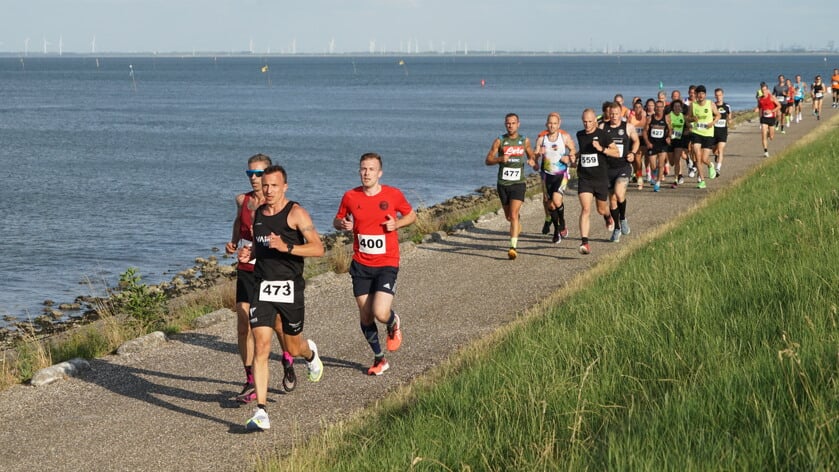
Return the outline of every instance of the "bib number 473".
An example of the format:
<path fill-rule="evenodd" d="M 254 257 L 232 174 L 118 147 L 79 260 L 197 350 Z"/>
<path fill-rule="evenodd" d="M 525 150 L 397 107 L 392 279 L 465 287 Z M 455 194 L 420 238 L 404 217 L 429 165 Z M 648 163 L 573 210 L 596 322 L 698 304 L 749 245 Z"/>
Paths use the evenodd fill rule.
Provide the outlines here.
<path fill-rule="evenodd" d="M 260 293 L 259 300 L 263 301 L 279 303 L 294 303 L 294 281 L 263 281 L 260 285 Z"/>

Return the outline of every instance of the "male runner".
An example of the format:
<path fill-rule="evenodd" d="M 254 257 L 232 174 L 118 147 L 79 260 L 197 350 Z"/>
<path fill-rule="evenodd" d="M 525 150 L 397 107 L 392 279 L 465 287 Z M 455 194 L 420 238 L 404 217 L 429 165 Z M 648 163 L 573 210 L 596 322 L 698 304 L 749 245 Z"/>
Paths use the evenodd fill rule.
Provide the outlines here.
<path fill-rule="evenodd" d="M 519 135 L 519 117 L 514 113 L 508 113 L 505 117 L 505 125 L 507 133 L 495 139 L 485 159 L 486 166 L 498 165 L 497 184 L 497 190 L 506 218 L 510 223 L 510 247 L 508 251 L 508 257 L 511 261 L 517 257 L 517 243 L 521 228 L 519 213 L 524 200 L 526 190 L 525 161 L 532 166 L 536 165 L 535 154 L 527 137 Z"/>
<path fill-rule="evenodd" d="M 237 323 L 237 337 L 239 353 L 245 370 L 246 379 L 243 389 L 234 399 L 242 403 L 248 403 L 256 399 L 253 374 L 254 343 L 248 319 L 251 301 L 256 287 L 255 281 L 253 261 L 239 263 L 237 267 L 236 301 Z M 234 254 L 239 246 L 252 245 L 253 239 L 251 227 L 255 210 L 265 202 L 262 192 L 262 176 L 265 168 L 271 165 L 270 157 L 263 154 L 257 154 L 248 158 L 248 169 L 246 173 L 252 186 L 252 191 L 240 194 L 236 196 L 237 215 L 234 221 L 231 240 L 225 245 L 226 254 Z M 292 391 L 296 384 L 296 377 L 293 366 L 293 359 L 283 348 L 283 361 L 284 371 L 283 386 L 286 391 Z M 277 336 L 282 347 L 282 326 L 276 324 Z"/>
<path fill-rule="evenodd" d="M 727 141 L 728 132 L 731 121 L 734 117 L 731 107 L 724 100 L 724 92 L 722 88 L 715 88 L 715 102 L 720 118 L 714 125 L 714 152 L 716 163 L 716 174 L 719 176 L 724 157 L 724 151 Z"/>
<path fill-rule="evenodd" d="M 684 138 L 684 131 L 687 126 L 686 118 L 683 112 L 683 104 L 679 99 L 671 103 L 672 111 L 665 115 L 667 123 L 667 128 L 670 132 L 668 141 L 671 152 L 670 161 L 677 174 L 676 185 L 681 185 L 684 181 L 681 172 L 682 161 L 684 161 L 689 172 L 689 178 L 695 176 L 695 169 L 689 165 L 686 151 L 687 145 Z M 663 168 L 659 167 L 656 181 L 660 184 L 663 180 Z"/>
<path fill-rule="evenodd" d="M 716 169 L 710 161 L 711 150 L 714 146 L 714 125 L 720 119 L 720 115 L 715 104 L 707 99 L 707 92 L 704 85 L 698 85 L 696 89 L 695 99 L 688 108 L 688 119 L 693 137 L 691 144 L 693 151 L 695 165 L 698 171 L 697 187 L 701 189 L 707 188 L 704 180 L 706 165 L 708 170 L 708 178 L 713 180 L 716 176 Z"/>
<path fill-rule="evenodd" d="M 271 352 L 271 337 L 279 315 L 282 326 L 283 344 L 292 356 L 304 358 L 307 362 L 309 380 L 315 382 L 322 378 L 323 367 L 314 341 L 303 338 L 305 311 L 304 293 L 305 283 L 303 276 L 304 257 L 321 257 L 324 253 L 324 247 L 308 212 L 296 202 L 287 199 L 286 192 L 288 188 L 286 170 L 278 164 L 265 168 L 262 178 L 263 194 L 266 202 L 255 211 L 252 229 L 255 245 L 239 248 L 238 261 L 245 262 L 256 259 L 254 271 L 258 288 L 251 303 L 249 319 L 254 339 L 255 354 L 253 371 L 257 398 L 257 408 L 246 424 L 247 430 L 265 430 L 271 428 L 266 408 L 269 373 L 268 359 Z"/>
<path fill-rule="evenodd" d="M 781 108 L 781 104 L 775 96 L 769 93 L 768 85 L 762 83 L 761 93 L 757 101 L 757 106 L 754 111 L 759 114 L 761 129 L 761 137 L 764 153 L 764 157 L 769 157 L 768 148 L 768 141 L 774 140 L 774 131 Z"/>
<path fill-rule="evenodd" d="M 568 168 L 571 161 L 571 156 L 576 155 L 576 148 L 573 140 L 568 133 L 560 129 L 561 123 L 561 118 L 558 112 L 552 112 L 548 115 L 546 123 L 547 133 L 540 136 L 536 142 L 536 154 L 541 160 L 540 167 L 544 186 L 543 199 L 550 216 L 550 222 L 554 229 L 552 242 L 559 243 L 563 237 L 567 236 L 563 197 L 565 192 L 569 176 Z"/>
<path fill-rule="evenodd" d="M 590 217 L 592 200 L 596 200 L 596 211 L 604 217 L 608 231 L 613 232 L 616 224 L 610 215 L 608 202 L 609 192 L 608 165 L 607 161 L 608 157 L 615 158 L 620 156 L 617 146 L 612 142 L 608 133 L 598 127 L 596 114 L 591 108 L 587 108 L 583 111 L 582 118 L 583 130 L 577 131 L 576 136 L 579 146 L 577 155 L 578 169 L 578 196 L 581 206 L 579 219 L 581 242 L 579 249 L 580 254 L 590 254 L 591 250 L 589 242 Z"/>
<path fill-rule="evenodd" d="M 832 84 L 831 86 L 833 95 L 833 99 L 832 108 L 839 108 L 839 69 L 834 69 L 831 79 Z"/>
<path fill-rule="evenodd" d="M 671 133 L 668 120 L 664 113 L 665 108 L 665 104 L 663 100 L 659 100 L 655 102 L 654 113 L 649 119 L 642 135 L 643 136 L 650 154 L 650 167 L 657 170 L 662 169 L 670 154 L 670 135 Z M 672 166 L 681 179 L 679 159 L 675 161 Z M 659 191 L 662 179 L 657 179 L 652 190 Z M 675 181 L 672 188 L 675 188 L 679 181 Z M 658 171 L 656 175 L 662 175 Z"/>
<path fill-rule="evenodd" d="M 640 145 L 638 135 L 634 127 L 628 126 L 626 122 L 622 120 L 622 111 L 619 104 L 613 103 L 609 109 L 609 121 L 600 127 L 608 134 L 618 150 L 618 157 L 607 159 L 608 167 L 610 210 L 611 219 L 616 223 L 610 239 L 611 242 L 619 242 L 621 234 L 629 234 L 630 229 L 626 215 L 626 194 L 628 183 L 632 175 L 632 164 L 636 158 Z"/>
<path fill-rule="evenodd" d="M 644 132 L 648 121 L 648 117 L 645 111 L 643 102 L 640 100 L 634 102 L 632 112 L 627 120 L 627 124 L 634 128 L 641 144 L 635 157 L 632 164 L 638 190 L 643 189 L 643 170 L 644 160 L 648 158 L 646 142 L 640 139 Z"/>
<path fill-rule="evenodd" d="M 334 229 L 353 232 L 353 259 L 349 272 L 352 278 L 353 293 L 358 305 L 361 330 L 374 355 L 374 362 L 367 371 L 367 375 L 381 375 L 390 367 L 381 349 L 376 321 L 387 325 L 386 347 L 389 352 L 394 352 L 400 348 L 402 342 L 401 319 L 392 310 L 400 259 L 398 229 L 412 224 L 416 219 L 416 214 L 400 190 L 394 187 L 383 185 L 379 181 L 383 173 L 381 156 L 375 153 L 367 153 L 361 156 L 359 173 L 362 185 L 345 192 L 333 222 Z"/>
<path fill-rule="evenodd" d="M 775 85 L 772 93 L 780 104 L 781 107 L 780 114 L 777 118 L 775 127 L 776 131 L 780 125 L 781 134 L 785 134 L 785 122 L 786 118 L 789 113 L 787 102 L 787 96 L 789 92 L 785 77 L 782 75 L 778 75 L 778 84 Z"/>

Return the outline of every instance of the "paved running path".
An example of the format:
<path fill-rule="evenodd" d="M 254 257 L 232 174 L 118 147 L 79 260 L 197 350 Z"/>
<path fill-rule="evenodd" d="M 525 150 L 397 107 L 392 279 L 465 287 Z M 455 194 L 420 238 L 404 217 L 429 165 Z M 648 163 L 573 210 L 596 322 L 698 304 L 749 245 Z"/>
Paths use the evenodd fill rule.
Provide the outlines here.
<path fill-rule="evenodd" d="M 324 275 L 307 288 L 307 334 L 318 343 L 325 368 L 323 380 L 316 385 L 305 381 L 305 365 L 298 361 L 299 386 L 292 394 L 283 394 L 278 384 L 279 361 L 275 355 L 268 408 L 273 428 L 265 433 L 246 433 L 243 426 L 253 407 L 235 404 L 227 399 L 238 391 L 242 380 L 233 320 L 178 336 L 162 347 L 127 358 L 115 356 L 90 361 L 93 369 L 76 378 L 37 388 L 25 384 L 0 392 L 0 470 L 144 470 L 242 470 L 251 468 L 255 457 L 274 448 L 287 451 L 293 438 L 316 433 L 322 425 L 342 420 L 434 367 L 465 345 L 503 325 L 602 259 L 688 209 L 763 161 L 757 122 L 743 124 L 730 133 L 727 157 L 721 177 L 708 183 L 707 190 L 697 190 L 693 179 L 679 189 L 663 188 L 661 192 L 629 190 L 628 216 L 633 232 L 614 245 L 598 216 L 592 217 L 592 255 L 579 255 L 578 204 L 573 192 L 566 200 L 570 237 L 556 246 L 539 233 L 543 219 L 539 201 L 526 202 L 518 260 L 506 260 L 507 224 L 503 217 L 484 218 L 475 228 L 452 235 L 442 241 L 405 249 L 396 308 L 403 320 L 405 341 L 401 350 L 388 356 L 392 370 L 376 379 L 363 374 L 373 358 L 360 333 L 348 275 Z M 776 139 L 769 149 L 773 156 L 819 125 L 836 129 L 839 119 L 829 122 L 837 113 L 828 106 L 820 123 L 808 113 L 804 121 Z M 579 119 L 565 119 L 570 132 L 579 129 Z M 487 182 L 493 180 L 494 168 L 487 168 Z M 475 166 L 483 166 L 483 157 L 476 155 Z"/>

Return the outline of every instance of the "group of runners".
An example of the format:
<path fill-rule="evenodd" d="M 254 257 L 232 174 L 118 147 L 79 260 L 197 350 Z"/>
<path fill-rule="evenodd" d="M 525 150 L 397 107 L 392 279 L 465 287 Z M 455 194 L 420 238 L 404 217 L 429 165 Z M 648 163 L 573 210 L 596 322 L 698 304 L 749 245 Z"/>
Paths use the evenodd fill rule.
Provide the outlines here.
<path fill-rule="evenodd" d="M 303 265 L 305 257 L 321 257 L 324 253 L 324 246 L 308 212 L 298 203 L 287 198 L 288 174 L 282 166 L 272 164 L 270 157 L 259 153 L 249 158 L 246 173 L 253 189 L 236 197 L 237 212 L 230 241 L 226 244 L 226 253 L 238 255 L 236 294 L 238 348 L 246 378 L 242 391 L 233 399 L 241 403 L 256 402 L 256 408 L 245 426 L 249 430 L 265 430 L 271 427 L 266 408 L 272 338 L 275 332 L 282 349 L 283 389 L 290 393 L 296 386 L 294 358 L 305 359 L 309 381 L 318 382 L 322 377 L 324 368 L 315 343 L 303 336 L 305 314 Z M 368 153 L 361 156 L 358 167 L 361 185 L 346 192 L 339 205 L 333 223 L 334 229 L 353 232 L 353 256 L 349 271 L 363 335 L 374 355 L 373 365 L 367 370 L 367 375 L 380 375 L 390 368 L 379 339 L 377 321 L 386 326 L 386 349 L 390 352 L 398 350 L 402 342 L 401 321 L 392 309 L 399 264 L 398 229 L 413 223 L 417 214 L 399 189 L 381 184 L 382 160 L 378 154 Z"/>
<path fill-rule="evenodd" d="M 631 232 L 627 214 L 627 188 L 633 180 L 640 191 L 647 181 L 657 193 L 672 174 L 672 189 L 685 184 L 684 172 L 702 189 L 721 172 L 729 127 L 734 116 L 721 88 L 714 89 L 714 100 L 709 99 L 705 85 L 690 86 L 686 100 L 674 89 L 668 102 L 664 91 L 644 102 L 636 96 L 628 109 L 620 93 L 602 106 L 602 115 L 587 107 L 581 115 L 582 128 L 573 137 L 563 129 L 560 113 L 551 111 L 535 143 L 519 133 L 520 119 L 514 112 L 505 116 L 506 133 L 494 139 L 484 164 L 497 167 L 497 191 L 511 230 L 507 258 L 516 260 L 521 229 L 520 214 L 526 191 L 526 164 L 541 174 L 545 217 L 542 234 L 553 232 L 552 241 L 558 244 L 567 234 L 564 199 L 572 168 L 576 168 L 581 254 L 591 254 L 590 223 L 592 208 L 603 218 L 612 243 Z M 236 196 L 237 213 L 226 252 L 237 256 L 236 312 L 238 348 L 246 379 L 242 391 L 233 398 L 240 403 L 256 402 L 254 413 L 246 423 L 247 430 L 269 430 L 270 422 L 266 409 L 272 337 L 276 334 L 282 350 L 283 389 L 289 393 L 296 388 L 295 357 L 306 361 L 309 381 L 319 382 L 324 368 L 315 343 L 303 336 L 305 314 L 303 266 L 304 257 L 322 257 L 325 248 L 308 212 L 298 203 L 287 199 L 288 177 L 286 170 L 262 153 L 250 157 L 246 173 L 253 190 Z M 390 368 L 380 342 L 377 322 L 386 326 L 386 350 L 397 351 L 402 343 L 401 320 L 392 308 L 400 260 L 398 230 L 416 221 L 415 211 L 399 189 L 381 184 L 382 157 L 368 152 L 358 160 L 361 185 L 344 193 L 333 221 L 333 228 L 353 234 L 353 256 L 349 271 L 362 334 L 375 357 L 367 375 L 380 375 Z M 756 95 L 764 154 L 768 157 L 768 143 L 774 133 L 802 120 L 801 104 L 809 92 L 813 97 L 813 114 L 820 120 L 821 103 L 828 89 L 818 75 L 810 87 L 796 75 L 794 83 L 780 76 L 772 92 L 764 82 Z M 832 75 L 833 108 L 839 107 L 839 68 Z"/>
<path fill-rule="evenodd" d="M 728 135 L 734 115 L 731 106 L 725 102 L 724 90 L 716 87 L 711 100 L 704 85 L 691 85 L 684 100 L 679 90 L 672 90 L 669 102 L 665 91 L 660 90 L 656 99 L 633 98 L 631 108 L 624 106 L 623 96 L 617 93 L 611 101 L 604 102 L 599 117 L 591 107 L 584 110 L 581 117 L 583 129 L 576 132 L 576 143 L 569 133 L 561 129 L 561 115 L 552 111 L 547 117 L 545 126 L 532 146 L 529 138 L 519 133 L 519 117 L 513 112 L 505 116 L 506 132 L 494 140 L 485 159 L 486 166 L 498 166 L 496 186 L 506 219 L 510 222 L 508 259 L 517 259 L 521 225 L 519 215 L 526 191 L 526 165 L 538 171 L 541 177 L 545 218 L 541 234 L 553 232 L 552 241 L 558 244 L 568 233 L 564 212 L 564 198 L 574 166 L 578 181 L 580 254 L 591 254 L 589 238 L 592 207 L 603 217 L 611 242 L 619 242 L 622 235 L 631 233 L 627 215 L 627 188 L 633 180 L 640 191 L 647 181 L 657 193 L 664 186 L 666 177 L 672 175 L 671 189 L 685 184 L 685 173 L 701 189 L 707 188 L 707 182 L 721 175 Z M 774 138 L 775 128 L 785 134 L 785 128 L 802 120 L 802 104 L 808 95 L 812 97 L 814 115 L 820 120 L 821 102 L 828 89 L 817 75 L 810 87 L 796 74 L 794 82 L 781 75 L 773 91 L 763 82 L 756 96 L 764 155 L 768 157 L 768 141 Z M 833 107 L 839 107 L 839 69 L 835 69 L 832 79 Z"/>

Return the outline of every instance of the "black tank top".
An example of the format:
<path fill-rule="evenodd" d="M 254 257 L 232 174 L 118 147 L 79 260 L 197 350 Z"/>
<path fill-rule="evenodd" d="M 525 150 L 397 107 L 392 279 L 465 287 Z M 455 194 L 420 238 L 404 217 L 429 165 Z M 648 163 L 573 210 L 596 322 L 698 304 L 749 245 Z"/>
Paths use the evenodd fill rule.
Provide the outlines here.
<path fill-rule="evenodd" d="M 613 158 L 608 158 L 607 161 L 610 168 L 622 168 L 628 164 L 626 157 L 631 150 L 631 140 L 628 139 L 627 126 L 626 122 L 623 122 L 616 127 L 612 127 L 610 123 L 607 122 L 603 128 L 618 148 L 621 153 L 621 157 L 619 159 Z"/>
<path fill-rule="evenodd" d="M 656 119 L 654 116 L 650 116 L 648 137 L 651 143 L 651 144 L 658 145 L 666 144 L 666 137 L 667 125 L 666 116 L 664 116 L 660 119 Z"/>
<path fill-rule="evenodd" d="M 255 268 L 255 274 L 258 279 L 273 281 L 288 280 L 303 281 L 303 257 L 282 252 L 268 247 L 270 233 L 280 236 L 286 243 L 297 245 L 304 243 L 304 238 L 298 230 L 292 229 L 288 226 L 288 216 L 291 210 L 297 203 L 290 200 L 285 207 L 277 214 L 270 216 L 266 216 L 262 213 L 266 205 L 261 206 L 255 213 L 253 227 L 254 244 L 256 261 Z"/>

